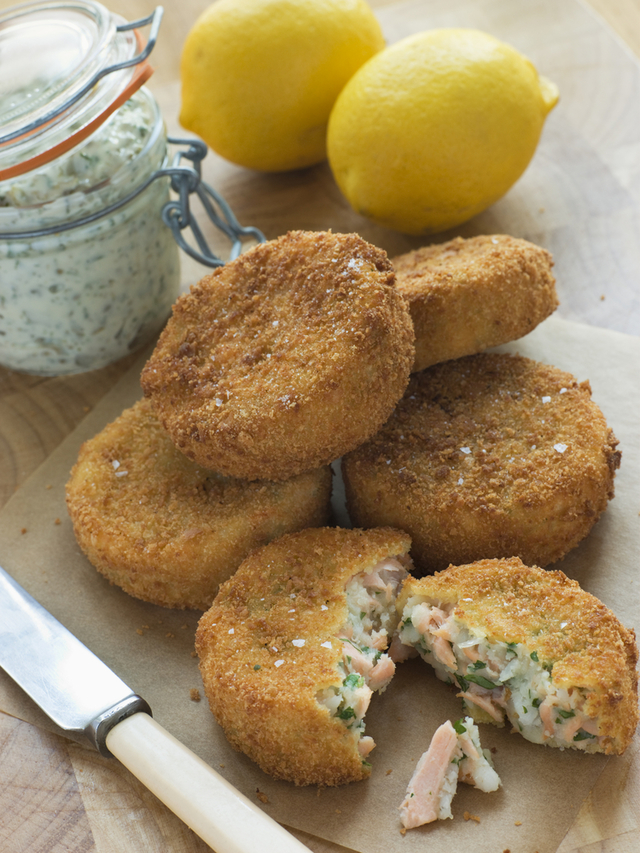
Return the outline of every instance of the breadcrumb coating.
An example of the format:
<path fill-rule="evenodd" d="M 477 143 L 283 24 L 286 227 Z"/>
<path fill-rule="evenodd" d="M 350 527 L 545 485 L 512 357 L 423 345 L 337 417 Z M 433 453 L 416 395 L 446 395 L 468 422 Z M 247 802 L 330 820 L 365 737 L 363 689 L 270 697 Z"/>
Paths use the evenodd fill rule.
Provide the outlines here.
<path fill-rule="evenodd" d="M 250 551 L 283 534 L 328 522 L 330 511 L 331 471 L 327 465 L 283 483 L 259 482 L 250 483 L 225 477 L 198 466 L 177 450 L 159 423 L 148 400 L 141 400 L 82 446 L 67 486 L 67 505 L 78 542 L 92 564 L 111 581 L 131 595 L 162 606 L 205 610 L 212 602 L 220 583 L 230 577 Z"/>
<path fill-rule="evenodd" d="M 361 527 L 387 525 L 406 530 L 413 537 L 412 556 L 418 570 L 428 572 L 485 558 L 519 556 L 527 564 L 545 566 L 561 558 L 587 535 L 614 495 L 614 474 L 620 463 L 618 443 L 598 406 L 592 401 L 589 382 L 579 382 L 567 372 L 518 356 L 485 353 L 451 361 L 414 375 L 404 397 L 384 427 L 365 444 L 343 458 L 342 467 L 351 522 Z"/>
<path fill-rule="evenodd" d="M 498 234 L 465 239 L 458 237 L 445 243 L 428 246 L 392 259 L 398 289 L 408 301 L 416 336 L 416 353 L 413 371 L 418 371 L 437 363 L 479 352 L 524 336 L 555 310 L 558 305 L 552 257 L 548 251 L 525 240 Z"/>
<path fill-rule="evenodd" d="M 393 270 L 385 253 L 354 234 L 296 231 L 255 247 L 206 277 L 176 302 L 172 315 L 141 377 L 142 386 L 176 445 L 195 462 L 232 477 L 280 480 L 329 463 L 373 434 L 386 419 L 406 387 L 414 354 L 412 324 L 407 306 L 395 287 Z"/>
<path fill-rule="evenodd" d="M 423 597 L 428 601 L 452 605 L 454 618 L 493 642 L 522 643 L 544 667 L 549 669 L 554 687 L 570 690 L 580 689 L 587 695 L 583 712 L 598 722 L 599 746 L 586 750 L 620 754 L 630 744 L 638 723 L 637 671 L 638 655 L 634 632 L 625 628 L 613 613 L 602 602 L 560 571 L 550 571 L 524 565 L 517 557 L 505 560 L 483 560 L 467 565 L 456 566 L 422 579 L 407 578 L 396 603 L 401 613 L 411 596 Z"/>
<path fill-rule="evenodd" d="M 200 620 L 195 640 L 205 692 L 213 713 L 233 746 L 253 759 L 267 774 L 303 785 L 340 785 L 368 777 L 371 769 L 358 750 L 358 736 L 316 698 L 325 688 L 340 688 L 344 675 L 340 670 L 343 651 L 338 636 L 348 618 L 345 585 L 356 573 L 367 572 L 383 559 L 407 554 L 411 539 L 400 531 L 382 529 L 366 531 L 324 528 L 284 536 L 250 555 L 231 579 L 224 584 L 210 609 Z"/>

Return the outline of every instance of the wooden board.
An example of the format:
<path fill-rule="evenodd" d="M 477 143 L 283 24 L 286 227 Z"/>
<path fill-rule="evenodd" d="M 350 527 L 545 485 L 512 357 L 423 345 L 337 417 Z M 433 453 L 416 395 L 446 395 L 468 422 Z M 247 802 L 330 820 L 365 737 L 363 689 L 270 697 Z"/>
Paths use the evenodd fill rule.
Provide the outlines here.
<path fill-rule="evenodd" d="M 640 0 L 554 0 L 450 0 L 446 3 L 429 0 L 436 25 L 476 26 L 490 19 L 493 32 L 522 48 L 561 88 L 562 102 L 550 119 L 539 154 L 531 169 L 503 202 L 461 230 L 461 234 L 503 229 L 547 245 L 554 253 L 562 301 L 561 316 L 638 335 L 640 325 L 640 69 L 631 49 L 640 57 Z M 145 850 L 187 853 L 209 849 L 118 765 L 27 724 L 0 713 L 0 853 Z M 0 370 L 0 502 L 1 506 L 126 371 L 128 361 L 92 374 L 45 380 Z M 347 210 L 324 167 L 284 176 L 259 176 L 211 159 L 207 168 L 243 223 L 258 225 L 271 237 L 290 227 L 354 229 L 393 253 L 417 245 L 416 241 L 373 227 Z M 622 759 L 609 762 L 558 851 L 639 851 L 640 762 L 637 743 Z M 203 0 L 167 0 L 161 37 L 153 59 L 158 71 L 150 84 L 161 103 L 170 129 L 177 130 L 179 47 L 196 15 L 209 4 Z M 410 31 L 417 10 L 425 10 L 425 0 L 395 3 L 373 2 L 391 39 Z M 148 14 L 155 4 L 146 0 L 113 0 L 108 5 L 129 19 Z M 337 853 L 337 846 L 299 834 L 316 853 Z M 199 270 L 188 262 L 183 269 L 185 285 L 198 276 Z M 554 196 L 539 197 L 540 179 Z M 617 36 L 605 26 L 600 14 L 617 30 Z M 13 4 L 1 0 L 0 9 Z"/>

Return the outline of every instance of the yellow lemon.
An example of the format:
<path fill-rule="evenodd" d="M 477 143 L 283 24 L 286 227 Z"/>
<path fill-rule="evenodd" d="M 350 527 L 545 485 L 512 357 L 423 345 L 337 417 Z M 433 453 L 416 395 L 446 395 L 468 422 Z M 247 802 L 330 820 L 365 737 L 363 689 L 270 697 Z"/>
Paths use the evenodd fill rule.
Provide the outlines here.
<path fill-rule="evenodd" d="M 344 85 L 361 65 L 385 46 L 379 23 L 365 0 L 218 0 L 199 17 L 185 40 L 181 60 L 182 100 L 180 122 L 184 127 L 200 136 L 213 150 L 234 163 L 258 170 L 277 171 L 296 169 L 320 162 L 326 158 L 326 132 L 329 115 L 336 98 Z"/>
<path fill-rule="evenodd" d="M 535 152 L 546 116 L 558 100 L 557 86 L 538 74 L 533 64 L 516 50 L 488 34 L 470 29 L 441 29 L 420 33 L 402 40 L 373 57 L 350 79 L 334 105 L 328 128 L 328 159 L 338 185 L 354 210 L 390 228 L 414 234 L 435 232 L 456 226 L 484 210 L 503 195 L 522 174 Z"/>

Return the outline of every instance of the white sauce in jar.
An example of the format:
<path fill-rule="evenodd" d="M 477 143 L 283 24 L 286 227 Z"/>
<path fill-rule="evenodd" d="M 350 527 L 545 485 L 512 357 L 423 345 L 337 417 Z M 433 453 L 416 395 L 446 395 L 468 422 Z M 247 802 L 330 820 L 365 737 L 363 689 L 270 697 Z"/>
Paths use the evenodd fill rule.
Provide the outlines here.
<path fill-rule="evenodd" d="M 179 253 L 170 229 L 161 221 L 161 208 L 170 199 L 168 178 L 155 180 L 143 193 L 113 213 L 86 224 L 46 236 L 0 239 L 0 363 L 13 369 L 43 375 L 55 375 L 99 368 L 135 350 L 161 329 L 179 292 Z M 150 94 L 142 88 L 83 143 L 40 169 L 0 183 L 0 233 L 6 235 L 66 223 L 97 212 L 125 197 L 165 162 L 166 140 L 159 110 Z"/>

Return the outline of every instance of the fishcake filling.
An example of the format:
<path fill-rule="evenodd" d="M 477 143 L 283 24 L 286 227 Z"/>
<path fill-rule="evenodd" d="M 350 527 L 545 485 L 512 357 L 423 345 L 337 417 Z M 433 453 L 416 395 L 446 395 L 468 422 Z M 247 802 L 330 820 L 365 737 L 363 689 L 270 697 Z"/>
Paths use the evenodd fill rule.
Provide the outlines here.
<path fill-rule="evenodd" d="M 573 748 L 591 751 L 600 744 L 598 720 L 589 717 L 584 708 L 588 693 L 579 687 L 563 688 L 553 683 L 553 664 L 539 660 L 537 652 L 529 649 L 525 644 L 490 640 L 476 629 L 472 629 L 455 617 L 453 603 L 430 603 L 418 596 L 413 596 L 406 602 L 398 635 L 399 643 L 416 650 L 423 659 L 432 665 L 439 679 L 456 686 L 468 712 L 479 722 L 491 722 L 502 727 L 506 717 L 525 738 L 532 742 L 562 748 Z M 408 656 L 411 652 L 394 643 L 393 656 L 397 661 L 401 655 Z"/>
<path fill-rule="evenodd" d="M 359 737 L 358 748 L 363 760 L 375 746 L 373 738 L 364 735 L 365 724 L 364 717 L 374 692 L 384 692 L 395 672 L 395 664 L 386 651 L 399 620 L 395 604 L 399 587 L 408 573 L 400 558 L 388 558 L 381 561 L 368 573 L 361 572 L 353 577 L 346 585 L 348 619 L 337 635 L 343 647 L 342 659 L 338 665 L 342 680 L 340 685 L 333 685 L 317 692 L 317 700 L 330 711 L 331 716 L 338 718 Z"/>

